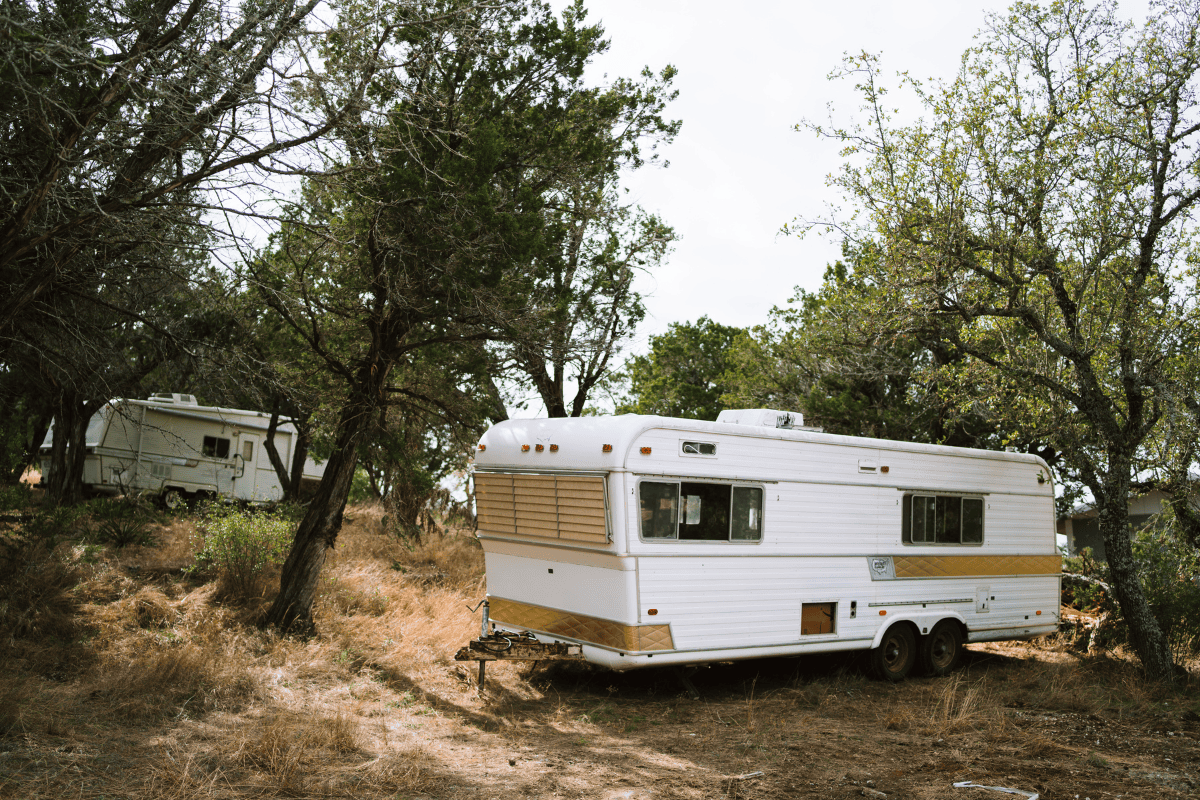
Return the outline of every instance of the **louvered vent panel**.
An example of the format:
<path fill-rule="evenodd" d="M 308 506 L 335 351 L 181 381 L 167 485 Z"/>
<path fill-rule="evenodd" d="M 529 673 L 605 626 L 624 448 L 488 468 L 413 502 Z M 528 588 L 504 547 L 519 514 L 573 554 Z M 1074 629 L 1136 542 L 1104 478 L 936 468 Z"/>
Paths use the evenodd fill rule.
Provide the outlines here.
<path fill-rule="evenodd" d="M 561 539 L 582 543 L 603 544 L 608 542 L 603 478 L 590 476 L 567 476 L 477 473 L 475 477 L 480 531 L 487 533 Z"/>
<path fill-rule="evenodd" d="M 555 478 L 551 476 L 515 475 L 514 480 L 517 534 L 536 536 L 558 537 L 558 510 L 556 505 Z"/>
<path fill-rule="evenodd" d="M 513 486 L 512 475 L 475 474 L 476 498 L 480 530 L 487 533 L 502 534 L 512 534 L 516 532 L 515 525 Z"/>

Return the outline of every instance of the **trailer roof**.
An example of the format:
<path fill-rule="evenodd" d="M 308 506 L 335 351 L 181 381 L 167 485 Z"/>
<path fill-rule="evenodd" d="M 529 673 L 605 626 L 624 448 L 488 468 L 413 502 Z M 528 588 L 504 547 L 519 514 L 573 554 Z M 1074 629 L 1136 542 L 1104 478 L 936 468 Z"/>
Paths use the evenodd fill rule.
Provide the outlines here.
<path fill-rule="evenodd" d="M 647 415 L 627 415 L 545 419 L 512 419 L 493 425 L 481 439 L 475 457 L 475 466 L 480 469 L 499 468 L 600 471 L 624 468 L 634 442 L 645 432 L 657 429 L 721 437 L 746 437 L 759 439 L 832 444 L 844 446 L 949 456 L 982 458 L 1048 466 L 1036 455 L 839 435 L 810 430 L 794 430 Z"/>

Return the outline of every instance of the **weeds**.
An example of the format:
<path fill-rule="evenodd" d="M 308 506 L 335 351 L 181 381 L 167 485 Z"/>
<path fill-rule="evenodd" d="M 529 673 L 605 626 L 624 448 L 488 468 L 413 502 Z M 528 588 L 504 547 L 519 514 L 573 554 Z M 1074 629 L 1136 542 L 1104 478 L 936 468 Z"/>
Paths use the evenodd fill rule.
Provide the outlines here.
<path fill-rule="evenodd" d="M 200 533 L 194 542 L 196 546 L 195 563 L 188 571 L 193 574 L 217 576 L 219 594 L 239 600 L 246 600 L 260 596 L 264 577 L 269 571 L 282 565 L 292 541 L 295 526 L 291 521 L 268 512 L 253 512 L 230 506 L 211 504 L 204 509 L 198 524 Z"/>
<path fill-rule="evenodd" d="M 114 498 L 94 501 L 89 504 L 89 510 L 96 525 L 96 535 L 99 540 L 119 548 L 134 545 L 151 545 L 154 541 L 148 529 L 153 515 L 135 500 L 126 498 Z"/>

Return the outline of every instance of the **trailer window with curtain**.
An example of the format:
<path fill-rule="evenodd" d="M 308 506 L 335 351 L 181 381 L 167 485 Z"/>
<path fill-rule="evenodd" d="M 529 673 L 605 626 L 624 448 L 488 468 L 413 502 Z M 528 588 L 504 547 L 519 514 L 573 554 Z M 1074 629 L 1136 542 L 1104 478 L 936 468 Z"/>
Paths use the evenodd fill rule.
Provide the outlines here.
<path fill-rule="evenodd" d="M 644 540 L 719 541 L 758 542 L 762 537 L 762 516 L 763 490 L 758 487 L 696 482 L 667 482 L 646 480 L 639 484 L 641 535 Z"/>

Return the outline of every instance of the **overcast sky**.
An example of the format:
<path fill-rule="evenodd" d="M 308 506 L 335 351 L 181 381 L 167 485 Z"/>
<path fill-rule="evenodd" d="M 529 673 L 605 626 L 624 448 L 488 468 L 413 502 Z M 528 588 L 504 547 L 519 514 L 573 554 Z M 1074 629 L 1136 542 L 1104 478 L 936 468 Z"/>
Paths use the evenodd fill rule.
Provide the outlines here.
<path fill-rule="evenodd" d="M 837 119 L 847 121 L 858 109 L 851 83 L 825 79 L 847 51 L 880 53 L 887 76 L 904 69 L 917 78 L 950 78 L 988 10 L 1004 12 L 1008 2 L 947 0 L 862 0 L 850 3 L 766 0 L 738 4 L 708 0 L 586 0 L 590 21 L 603 21 L 612 49 L 594 63 L 595 76 L 634 76 L 644 67 L 677 66 L 679 98 L 667 111 L 683 123 L 681 133 L 665 153 L 671 164 L 667 169 L 646 168 L 626 179 L 636 202 L 672 224 L 681 238 L 667 264 L 642 284 L 650 314 L 631 349 L 642 352 L 650 335 L 663 332 L 671 321 L 692 321 L 703 315 L 728 325 L 747 326 L 764 322 L 771 306 L 784 304 L 797 285 L 815 291 L 825 267 L 839 255 L 838 243 L 812 234 L 803 239 L 779 235 L 780 227 L 798 216 L 815 217 L 839 197 L 824 181 L 838 167 L 837 146 L 792 129 L 801 119 L 826 120 L 831 102 Z M 1121 10 L 1140 21 L 1145 14 L 1145 2 L 1125 2 Z"/>

